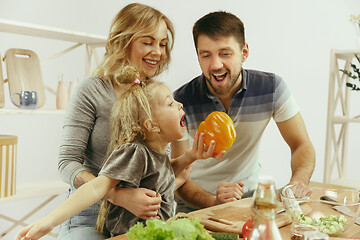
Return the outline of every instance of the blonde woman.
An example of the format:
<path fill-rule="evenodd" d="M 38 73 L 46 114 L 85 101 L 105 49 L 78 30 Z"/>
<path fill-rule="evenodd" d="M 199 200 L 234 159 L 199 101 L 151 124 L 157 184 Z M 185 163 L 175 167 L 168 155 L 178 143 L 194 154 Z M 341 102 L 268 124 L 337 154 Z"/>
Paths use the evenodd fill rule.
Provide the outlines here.
<path fill-rule="evenodd" d="M 106 52 L 101 63 L 91 76 L 83 81 L 70 101 L 68 106 L 63 130 L 64 134 L 60 151 L 58 167 L 63 180 L 71 185 L 69 196 L 78 188 L 85 183 L 96 177 L 103 162 L 109 141 L 109 116 L 111 108 L 117 97 L 123 93 L 124 88 L 119 85 L 120 80 L 119 70 L 125 65 L 129 64 L 135 67 L 140 74 L 139 79 L 144 80 L 162 73 L 167 67 L 170 61 L 170 52 L 173 46 L 174 32 L 172 24 L 168 18 L 156 9 L 142 4 L 134 3 L 124 7 L 113 19 L 106 45 Z M 107 193 L 107 199 L 114 204 L 125 208 L 140 218 L 149 219 L 157 216 L 157 212 L 160 207 L 161 199 L 154 191 L 142 188 L 136 189 L 123 189 L 115 188 Z M 62 224 L 57 238 L 62 240 L 73 239 L 84 239 L 91 240 L 104 239 L 96 233 L 95 227 L 99 206 L 95 204 Z"/>
<path fill-rule="evenodd" d="M 136 70 L 132 67 L 123 67 L 119 85 L 123 83 L 127 85 L 122 89 L 127 89 L 115 103 L 112 109 L 110 121 L 111 125 L 111 140 L 109 146 L 109 155 L 96 178 L 84 184 L 69 198 L 61 205 L 45 217 L 23 229 L 18 234 L 16 239 L 38 239 L 48 233 L 56 226 L 68 218 L 100 200 L 112 189 L 117 186 L 124 188 L 145 188 L 150 189 L 158 194 L 162 201 L 161 206 L 157 214 L 162 221 L 174 216 L 175 210 L 174 192 L 175 188 L 175 174 L 180 172 L 187 166 L 197 159 L 212 157 L 214 146 L 207 149 L 204 145 L 204 134 L 196 137 L 192 148 L 188 149 L 185 154 L 170 162 L 166 149 L 168 144 L 183 137 L 186 131 L 183 121 L 185 113 L 182 109 L 183 105 L 173 99 L 171 91 L 162 83 L 154 80 L 140 81 Z M 125 233 L 139 221 L 145 221 L 120 206 L 111 204 L 101 211 L 105 217 L 100 214 L 98 222 L 100 229 L 106 222 L 106 228 L 112 237 Z"/>

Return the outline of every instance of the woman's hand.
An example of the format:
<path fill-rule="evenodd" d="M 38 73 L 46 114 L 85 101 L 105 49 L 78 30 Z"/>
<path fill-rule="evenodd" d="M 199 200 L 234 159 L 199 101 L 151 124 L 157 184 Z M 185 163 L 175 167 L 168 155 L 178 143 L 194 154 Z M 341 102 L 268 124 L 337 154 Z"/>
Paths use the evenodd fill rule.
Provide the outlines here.
<path fill-rule="evenodd" d="M 16 237 L 16 240 L 22 240 L 20 239 L 27 240 L 36 240 L 47 234 L 52 231 L 53 227 L 48 219 L 49 218 L 43 218 L 39 220 L 28 226 L 24 228 L 19 231 Z"/>
<path fill-rule="evenodd" d="M 162 200 L 160 194 L 148 189 L 142 188 L 119 188 L 115 187 L 109 191 L 107 195 L 107 200 L 114 204 L 122 207 L 126 209 L 132 213 L 136 216 L 142 219 L 146 220 L 155 218 L 158 219 L 157 212 L 160 209 Z"/>

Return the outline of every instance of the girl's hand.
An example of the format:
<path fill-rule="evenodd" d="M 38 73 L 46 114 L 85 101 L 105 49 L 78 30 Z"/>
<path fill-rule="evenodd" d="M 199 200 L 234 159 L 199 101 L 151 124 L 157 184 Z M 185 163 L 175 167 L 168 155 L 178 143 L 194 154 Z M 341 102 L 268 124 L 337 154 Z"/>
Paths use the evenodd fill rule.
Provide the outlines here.
<path fill-rule="evenodd" d="M 186 153 L 189 157 L 191 159 L 194 161 L 198 159 L 206 159 L 210 157 L 213 157 L 218 160 L 222 158 L 225 154 L 227 152 L 223 151 L 222 151 L 216 155 L 214 154 L 215 144 L 216 144 L 214 140 L 210 142 L 210 144 L 208 148 L 204 142 L 205 134 L 203 133 L 199 134 L 197 131 L 194 137 L 194 140 L 192 148 L 188 149 Z"/>
<path fill-rule="evenodd" d="M 16 237 L 16 240 L 22 240 L 20 239 L 27 240 L 36 240 L 47 234 L 52 231 L 54 227 L 50 224 L 50 222 L 47 218 L 43 218 L 26 227 L 19 231 Z"/>
<path fill-rule="evenodd" d="M 187 167 L 176 176 L 175 181 L 176 184 L 175 189 L 176 190 L 183 185 L 190 176 L 190 173 L 192 169 L 192 165 L 190 165 Z"/>
<path fill-rule="evenodd" d="M 107 195 L 107 200 L 114 204 L 122 207 L 126 209 L 138 217 L 145 220 L 152 219 L 159 219 L 159 216 L 157 216 L 157 211 L 160 209 L 162 200 L 160 194 L 148 189 L 142 188 L 120 188 L 114 187 Z"/>

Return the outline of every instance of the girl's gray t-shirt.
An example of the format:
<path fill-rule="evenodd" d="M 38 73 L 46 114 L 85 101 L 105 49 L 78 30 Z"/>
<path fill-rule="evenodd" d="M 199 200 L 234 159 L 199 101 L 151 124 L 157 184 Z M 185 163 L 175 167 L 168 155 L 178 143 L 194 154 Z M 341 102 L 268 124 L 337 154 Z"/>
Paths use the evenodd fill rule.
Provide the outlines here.
<path fill-rule="evenodd" d="M 133 143 L 127 143 L 117 148 L 104 163 L 104 164 L 98 175 L 105 175 L 114 179 L 121 180 L 117 187 L 134 188 L 144 188 L 152 190 L 161 195 L 162 202 L 158 215 L 161 220 L 166 220 L 175 215 L 175 208 L 174 192 L 175 184 L 175 177 L 168 155 L 160 153 L 139 142 Z M 138 221 L 145 222 L 145 220 L 139 218 L 120 206 L 114 205 L 110 203 L 110 206 L 106 222 L 106 226 L 112 237 L 127 232 L 131 226 L 135 225 Z"/>

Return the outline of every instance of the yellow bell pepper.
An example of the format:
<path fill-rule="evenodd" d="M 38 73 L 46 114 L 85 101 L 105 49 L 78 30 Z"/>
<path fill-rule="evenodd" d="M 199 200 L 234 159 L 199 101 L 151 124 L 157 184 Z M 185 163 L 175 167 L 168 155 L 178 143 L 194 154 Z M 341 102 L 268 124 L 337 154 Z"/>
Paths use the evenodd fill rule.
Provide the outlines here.
<path fill-rule="evenodd" d="M 216 144 L 214 151 L 214 154 L 217 154 L 224 150 L 229 149 L 232 145 L 236 138 L 236 133 L 233 121 L 225 112 L 215 111 L 208 115 L 205 121 L 201 122 L 198 128 L 198 133 L 205 133 L 205 137 L 204 142 L 208 147 L 211 141 L 211 140 L 215 140 Z"/>

